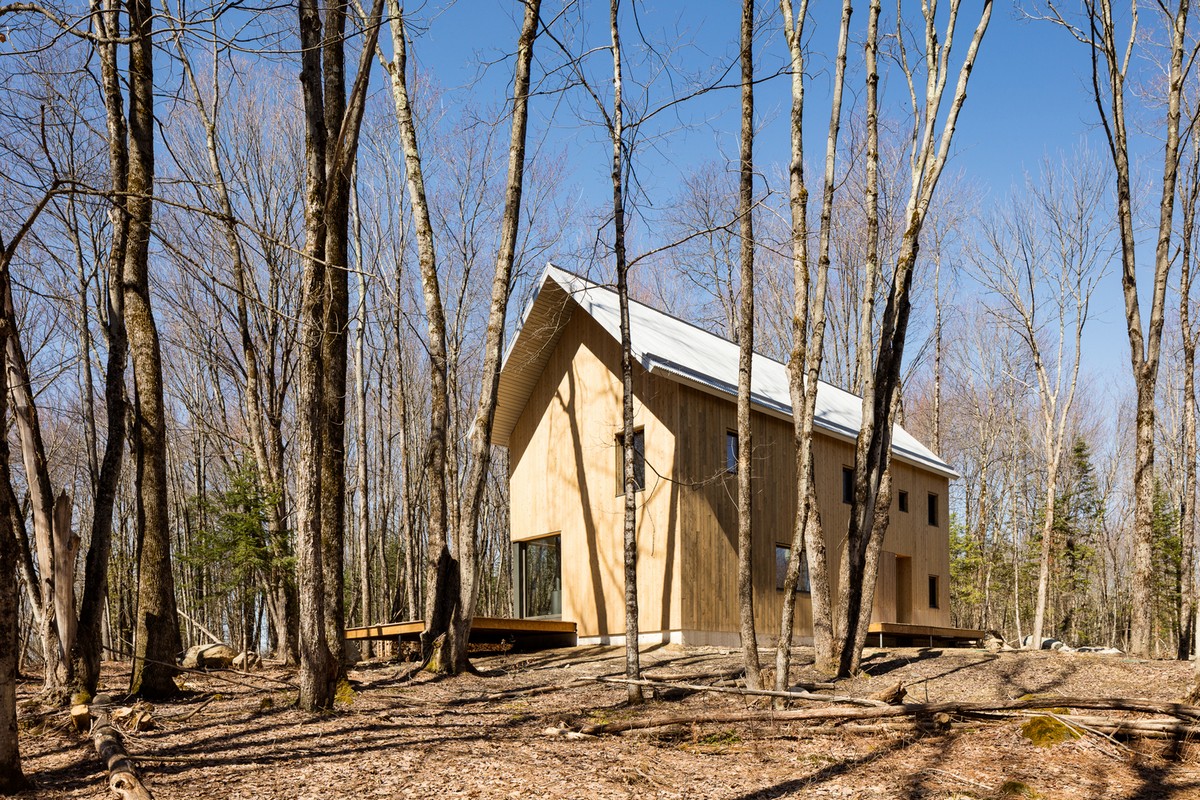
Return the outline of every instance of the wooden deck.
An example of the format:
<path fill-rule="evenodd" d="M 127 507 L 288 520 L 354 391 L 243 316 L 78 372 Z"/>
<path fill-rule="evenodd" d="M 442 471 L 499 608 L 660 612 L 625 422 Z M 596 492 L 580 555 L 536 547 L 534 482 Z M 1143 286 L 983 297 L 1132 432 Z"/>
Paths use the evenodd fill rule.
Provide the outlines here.
<path fill-rule="evenodd" d="M 984 636 L 983 630 L 889 622 L 873 622 L 869 627 L 868 646 L 878 641 L 882 647 L 884 641 L 896 643 L 921 644 L 923 640 L 928 640 L 931 647 L 935 641 L 956 643 L 982 640 Z"/>
<path fill-rule="evenodd" d="M 540 644 L 547 646 L 575 644 L 577 625 L 573 622 L 559 620 L 477 617 L 473 621 L 471 636 L 472 642 L 493 642 L 505 640 L 517 643 Z M 425 627 L 422 619 L 401 622 L 346 628 L 345 635 L 347 640 L 391 639 L 416 641 Z"/>

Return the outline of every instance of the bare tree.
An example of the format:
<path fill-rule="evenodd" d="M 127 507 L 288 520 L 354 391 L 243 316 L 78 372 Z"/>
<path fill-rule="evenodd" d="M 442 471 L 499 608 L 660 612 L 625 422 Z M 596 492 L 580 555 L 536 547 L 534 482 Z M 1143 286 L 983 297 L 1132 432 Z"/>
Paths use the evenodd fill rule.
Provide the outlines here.
<path fill-rule="evenodd" d="M 337 683 L 342 674 L 344 620 L 342 603 L 345 488 L 344 426 L 347 355 L 348 280 L 347 271 L 350 178 L 355 160 L 375 44 L 384 0 L 376 0 L 363 21 L 363 44 L 350 92 L 346 93 L 345 48 L 349 3 L 339 2 L 327 9 L 324 25 L 317 2 L 304 0 L 299 5 L 299 24 L 302 53 L 301 85 L 304 104 L 306 171 L 304 273 L 302 281 L 301 335 L 298 370 L 297 448 L 300 458 L 297 475 L 297 570 L 300 593 L 300 706 L 308 710 L 332 706 Z"/>
<path fill-rule="evenodd" d="M 982 283 L 998 297 L 997 320 L 1019 336 L 1030 359 L 1038 393 L 1045 480 L 1037 595 L 1030 647 L 1040 649 L 1044 632 L 1056 525 L 1060 466 L 1071 433 L 1069 429 L 1082 360 L 1083 335 L 1093 292 L 1107 265 L 1107 224 L 1098 211 L 1106 189 L 1103 176 L 1084 153 L 1069 166 L 1057 170 L 1047 163 L 1037 181 L 1028 178 L 1023 188 L 1014 196 L 1010 211 L 984 229 L 984 251 L 975 253 L 973 260 Z"/>
<path fill-rule="evenodd" d="M 1130 650 L 1134 655 L 1151 656 L 1153 641 L 1153 536 L 1155 401 L 1167 284 L 1172 259 L 1171 246 L 1176 188 L 1180 162 L 1181 109 L 1185 78 L 1195 62 L 1196 46 L 1186 35 L 1191 3 L 1185 0 L 1159 7 L 1166 35 L 1165 50 L 1168 55 L 1165 118 L 1163 122 L 1163 166 L 1148 325 L 1143 322 L 1137 277 L 1136 232 L 1126 111 L 1129 71 L 1139 37 L 1137 3 L 1133 4 L 1127 36 L 1120 32 L 1112 0 L 1090 0 L 1084 4 L 1082 24 L 1075 24 L 1051 4 L 1053 18 L 1089 49 L 1092 71 L 1092 92 L 1114 168 L 1116 183 L 1117 220 L 1121 243 L 1122 281 L 1131 364 L 1137 395 L 1133 482 L 1135 495 L 1131 638 Z"/>
<path fill-rule="evenodd" d="M 878 349 L 863 364 L 870 364 L 870 376 L 862 385 L 862 421 L 856 447 L 851 523 L 841 549 L 836 630 L 837 673 L 849 675 L 857 671 L 870 622 L 879 558 L 887 526 L 891 500 L 890 465 L 893 420 L 900 401 L 901 370 L 912 302 L 912 285 L 920 244 L 920 235 L 948 155 L 974 63 L 991 16 L 992 2 L 985 0 L 958 74 L 948 111 L 942 117 L 941 110 L 952 67 L 950 63 L 961 5 L 960 0 L 952 0 L 944 18 L 931 3 L 922 6 L 922 58 L 925 83 L 923 96 L 918 94 L 917 68 L 909 61 L 903 17 L 898 13 L 897 60 L 906 79 L 912 105 L 913 119 L 910 143 L 910 188 L 899 252 L 887 285 L 887 300 L 880 325 Z M 880 271 L 878 258 L 868 254 L 866 270 Z M 864 302 L 874 303 L 872 292 L 864 296 Z M 944 19 L 944 31 L 938 31 L 938 20 Z"/>
<path fill-rule="evenodd" d="M 796 593 L 803 559 L 807 558 L 811 587 L 814 646 L 818 665 L 824 669 L 832 661 L 834 636 L 825 542 L 816 498 L 813 456 L 814 422 L 824 346 L 826 290 L 828 285 L 830 232 L 835 187 L 836 163 L 852 4 L 849 0 L 843 1 L 826 148 L 816 265 L 812 271 L 808 214 L 808 189 L 804 173 L 804 102 L 806 62 L 804 29 L 808 12 L 805 0 L 794 11 L 792 0 L 781 0 L 785 35 L 789 48 L 792 72 L 790 196 L 793 285 L 792 349 L 788 363 L 789 389 L 793 412 L 796 483 L 796 515 L 791 550 L 784 583 L 780 630 L 776 659 L 776 691 L 788 688 Z M 877 19 L 877 3 L 871 15 Z M 814 287 L 809 273 L 816 275 Z"/>
<path fill-rule="evenodd" d="M 748 688 L 761 688 L 761 678 L 754 618 L 753 574 L 753 510 L 751 392 L 752 364 L 754 352 L 754 264 L 755 250 L 753 216 L 754 165 L 753 152 L 754 127 L 753 62 L 753 47 L 755 7 L 754 0 L 743 0 L 740 37 L 741 87 L 741 130 L 738 210 L 740 218 L 740 278 L 741 288 L 738 321 L 739 360 L 737 398 L 737 427 L 738 585 L 740 633 Z"/>
<path fill-rule="evenodd" d="M 491 434 L 497 401 L 505 322 L 511 290 L 521 217 L 531 68 L 535 41 L 540 23 L 540 0 L 524 0 L 525 11 L 518 42 L 514 81 L 512 120 L 504 208 L 484 348 L 480 395 L 471 430 L 471 462 L 462 493 L 462 514 L 458 531 L 458 560 L 461 572 L 459 601 L 450 630 L 451 649 L 449 661 L 455 673 L 467 666 L 467 642 L 478 597 L 478 560 L 476 548 L 480 510 L 491 461 Z"/>

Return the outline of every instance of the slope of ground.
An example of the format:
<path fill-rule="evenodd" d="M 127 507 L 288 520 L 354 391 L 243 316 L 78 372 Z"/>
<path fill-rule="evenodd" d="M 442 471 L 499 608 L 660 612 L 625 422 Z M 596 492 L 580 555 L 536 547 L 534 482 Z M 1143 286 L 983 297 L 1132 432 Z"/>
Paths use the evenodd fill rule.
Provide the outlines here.
<path fill-rule="evenodd" d="M 397 797 L 675 798 L 877 797 L 882 798 L 1200 798 L 1200 749 L 1182 741 L 1117 741 L 1093 734 L 1045 748 L 1023 738 L 1020 719 L 958 722 L 935 734 L 904 731 L 848 732 L 835 726 L 774 720 L 763 698 L 669 689 L 637 711 L 624 707 L 625 687 L 587 680 L 622 672 L 623 652 L 603 647 L 478 657 L 479 676 L 401 682 L 406 665 L 366 662 L 350 672 L 356 691 L 344 693 L 338 711 L 313 715 L 296 710 L 292 675 L 282 670 L 184 675 L 190 696 L 153 708 L 154 729 L 127 735 L 126 742 L 156 798 L 393 798 Z M 867 651 L 864 676 L 839 684 L 838 693 L 866 696 L 900 680 L 913 702 L 1000 701 L 1030 695 L 1142 697 L 1174 702 L 1183 696 L 1191 674 L 1191 664 L 1057 652 L 989 654 L 979 650 L 892 649 Z M 54 800 L 106 797 L 105 776 L 87 738 L 71 731 L 64 711 L 44 714 L 32 699 L 38 686 L 23 683 L 21 745 L 25 768 L 38 787 L 26 796 Z M 547 728 L 577 729 L 585 725 L 647 715 L 680 716 L 760 709 L 763 717 L 750 723 L 688 725 L 579 740 L 548 734 Z M 646 651 L 642 664 L 651 675 L 679 678 L 713 675 L 739 667 L 739 654 L 716 649 L 663 646 Z M 128 677 L 121 665 L 110 664 L 103 673 L 105 686 L 118 695 Z M 537 687 L 562 688 L 497 699 L 498 694 Z M 800 681 L 822 680 L 805 667 Z M 811 661 L 811 653 L 799 650 L 796 658 Z"/>

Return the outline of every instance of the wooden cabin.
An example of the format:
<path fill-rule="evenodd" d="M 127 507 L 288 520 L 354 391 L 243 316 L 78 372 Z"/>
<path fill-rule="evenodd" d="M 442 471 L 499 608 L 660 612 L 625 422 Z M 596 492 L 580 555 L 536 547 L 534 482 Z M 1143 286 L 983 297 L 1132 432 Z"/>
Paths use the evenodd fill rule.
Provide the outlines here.
<path fill-rule="evenodd" d="M 509 449 L 512 542 L 517 616 L 575 621 L 580 643 L 624 642 L 623 501 L 621 458 L 622 407 L 618 297 L 614 291 L 550 265 L 507 350 L 501 374 L 493 442 Z M 738 349 L 734 343 L 644 304 L 632 302 L 630 312 L 635 374 L 635 412 L 638 491 L 638 585 L 641 640 L 734 646 L 738 641 L 736 486 L 736 393 Z M 892 464 L 895 494 L 876 593 L 873 621 L 949 627 L 948 484 L 955 471 L 909 434 L 896 426 Z M 753 365 L 754 586 L 757 630 L 767 642 L 777 630 L 795 509 L 791 410 L 785 364 L 756 354 Z M 823 382 L 818 389 L 815 453 L 818 497 L 831 562 L 848 523 L 848 483 L 861 409 L 860 398 Z M 797 642 L 811 641 L 811 603 L 804 584 L 797 606 Z"/>

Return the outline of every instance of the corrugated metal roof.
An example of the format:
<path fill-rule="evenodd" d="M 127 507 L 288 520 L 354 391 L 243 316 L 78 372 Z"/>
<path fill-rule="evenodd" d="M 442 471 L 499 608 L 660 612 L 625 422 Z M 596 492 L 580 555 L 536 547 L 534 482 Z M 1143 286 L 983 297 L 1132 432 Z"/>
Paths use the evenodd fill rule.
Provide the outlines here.
<path fill-rule="evenodd" d="M 619 301 L 615 291 L 549 264 L 543 275 L 538 292 L 531 301 L 508 348 L 502 368 L 493 442 L 506 446 L 512 431 L 575 305 L 590 315 L 616 340 L 620 340 Z M 739 352 L 737 344 L 642 303 L 630 301 L 631 348 L 634 357 L 646 370 L 736 399 Z M 853 440 L 861 427 L 861 398 L 822 381 L 818 387 L 815 426 L 839 438 Z M 790 418 L 792 410 L 786 364 L 756 353 L 752 364 L 752 402 L 765 411 Z M 952 468 L 899 425 L 893 427 L 893 452 L 896 457 L 953 478 L 958 477 Z"/>

